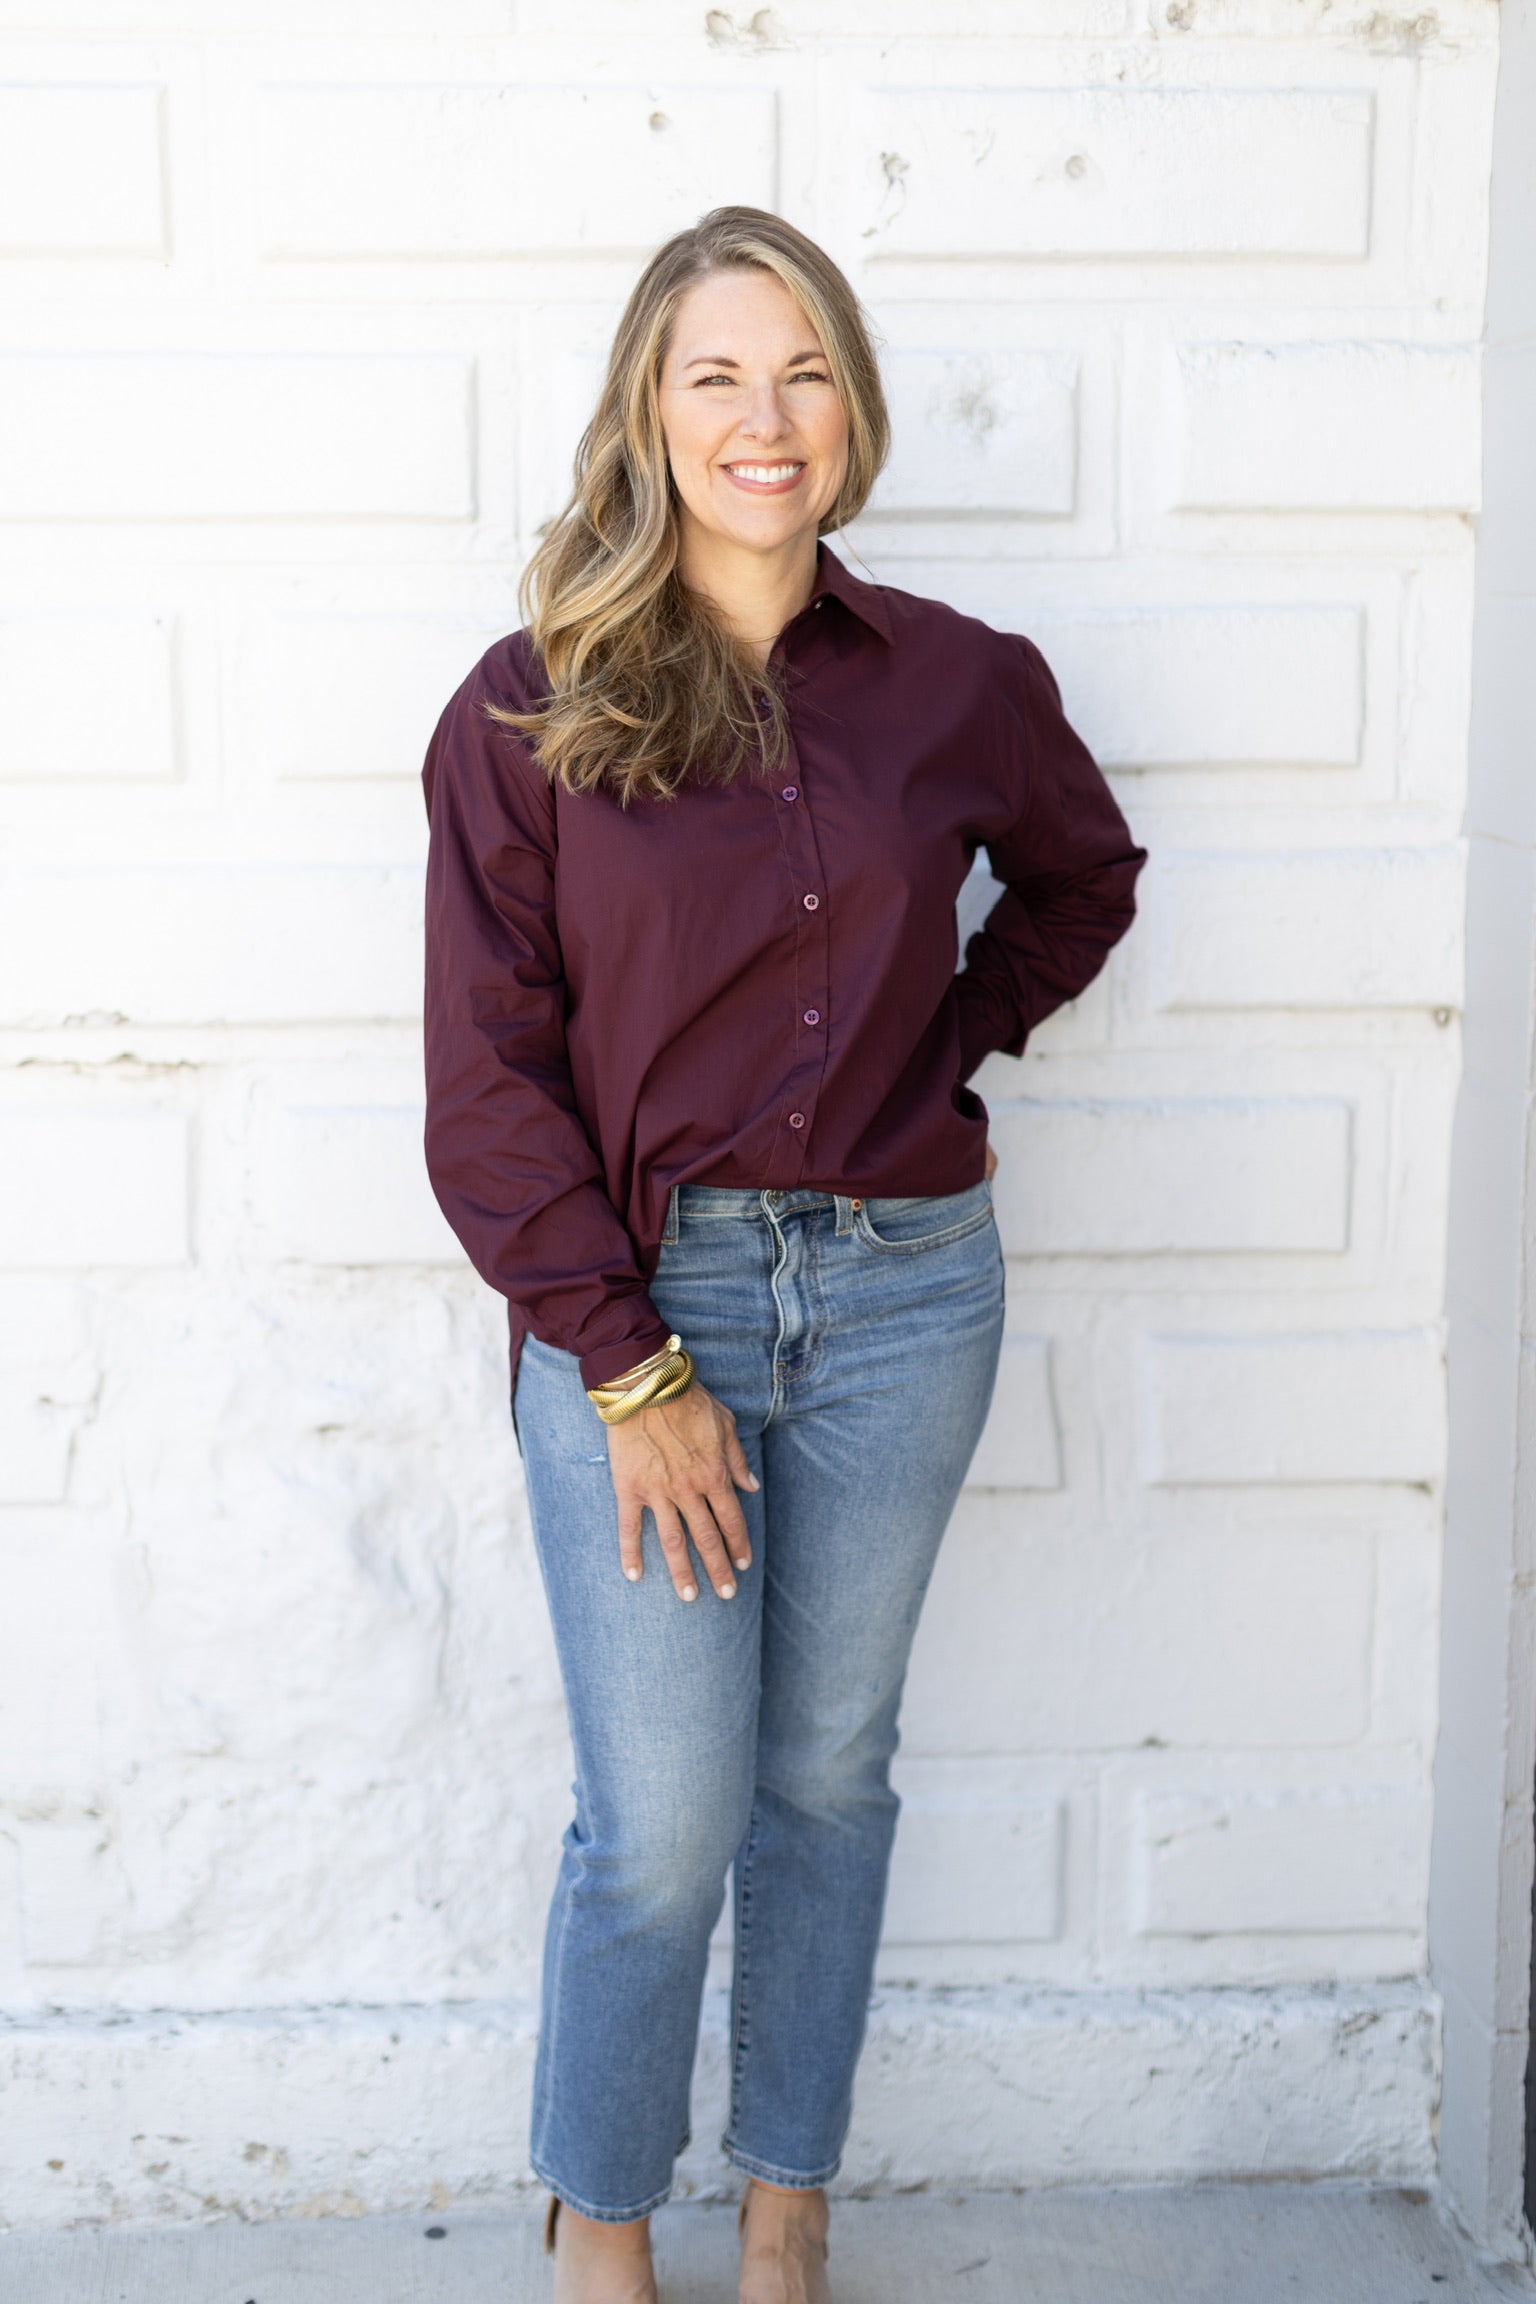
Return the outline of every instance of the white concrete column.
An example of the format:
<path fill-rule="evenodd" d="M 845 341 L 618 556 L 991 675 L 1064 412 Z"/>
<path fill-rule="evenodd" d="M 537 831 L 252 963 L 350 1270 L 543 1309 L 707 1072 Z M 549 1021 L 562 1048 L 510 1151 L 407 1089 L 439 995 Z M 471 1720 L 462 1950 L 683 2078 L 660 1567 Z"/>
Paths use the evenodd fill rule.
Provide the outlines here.
<path fill-rule="evenodd" d="M 1536 952 L 1536 292 L 1536 9 L 1526 0 L 1505 7 L 1493 166 L 1491 260 L 1486 348 L 1484 507 L 1479 530 L 1470 778 L 1465 1067 L 1454 1144 L 1448 1287 L 1450 1412 L 1441 1698 L 1430 1916 L 1431 1964 L 1445 2002 L 1442 2177 L 1453 2204 L 1480 2243 L 1520 2254 L 1529 2239 L 1522 2208 L 1531 1926 L 1533 1730 L 1536 1702 L 1536 1193 L 1533 1189 L 1533 956 Z"/>

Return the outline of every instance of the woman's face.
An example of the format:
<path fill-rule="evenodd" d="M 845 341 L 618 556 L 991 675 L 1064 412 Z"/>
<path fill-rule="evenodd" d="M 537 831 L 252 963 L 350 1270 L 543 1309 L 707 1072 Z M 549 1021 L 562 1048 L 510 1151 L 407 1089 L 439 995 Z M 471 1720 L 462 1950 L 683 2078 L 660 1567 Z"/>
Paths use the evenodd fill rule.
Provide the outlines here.
<path fill-rule="evenodd" d="M 680 304 L 659 380 L 660 409 L 671 469 L 686 521 L 715 539 L 751 550 L 774 553 L 808 533 L 812 538 L 841 491 L 847 462 L 848 422 L 816 332 L 784 285 L 770 272 L 733 270 L 713 274 L 691 288 Z"/>

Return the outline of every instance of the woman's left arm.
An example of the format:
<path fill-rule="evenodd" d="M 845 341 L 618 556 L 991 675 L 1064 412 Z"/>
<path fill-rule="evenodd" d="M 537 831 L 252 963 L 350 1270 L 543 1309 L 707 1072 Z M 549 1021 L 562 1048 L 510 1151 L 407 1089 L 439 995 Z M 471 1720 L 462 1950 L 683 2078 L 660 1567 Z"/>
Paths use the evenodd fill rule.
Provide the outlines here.
<path fill-rule="evenodd" d="M 989 1052 L 1020 1054 L 1035 1024 L 1086 989 L 1135 917 L 1134 886 L 1147 852 L 1138 846 L 1099 768 L 1066 718 L 1056 683 L 1040 652 L 1027 639 L 1011 638 L 1002 644 L 1015 652 L 1004 700 L 1003 741 L 1016 749 L 1021 806 L 1007 830 L 987 842 L 992 871 L 1005 888 L 980 930 L 969 939 L 957 988 L 961 1014 L 962 1079 L 969 1079 Z"/>

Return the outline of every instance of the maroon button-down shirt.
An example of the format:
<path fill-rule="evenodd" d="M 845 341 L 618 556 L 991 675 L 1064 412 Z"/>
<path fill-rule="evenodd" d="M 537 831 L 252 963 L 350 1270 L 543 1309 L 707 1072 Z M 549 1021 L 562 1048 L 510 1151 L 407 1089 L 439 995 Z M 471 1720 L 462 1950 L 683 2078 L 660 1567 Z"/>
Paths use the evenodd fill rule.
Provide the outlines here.
<path fill-rule="evenodd" d="M 952 1194 L 983 1176 L 987 1113 L 965 1082 L 991 1050 L 1020 1054 L 1033 1025 L 1086 987 L 1133 918 L 1133 885 L 1144 858 L 1090 755 L 1067 723 L 1053 678 L 1036 648 L 936 602 L 858 580 L 823 546 L 815 595 L 776 642 L 793 739 L 783 767 L 620 807 L 605 791 L 574 797 L 548 781 L 523 740 L 484 714 L 487 700 L 525 708 L 543 694 L 539 661 L 522 633 L 494 644 L 445 709 L 427 753 L 426 1155 L 438 1201 L 479 1273 L 510 1300 L 514 1356 L 525 1332 L 579 1356 L 586 1385 L 613 1378 L 660 1347 L 668 1333 L 647 1294 L 674 1185 L 820 1189 L 860 1196 Z M 956 897 L 980 847 L 1005 888 L 957 973 Z"/>

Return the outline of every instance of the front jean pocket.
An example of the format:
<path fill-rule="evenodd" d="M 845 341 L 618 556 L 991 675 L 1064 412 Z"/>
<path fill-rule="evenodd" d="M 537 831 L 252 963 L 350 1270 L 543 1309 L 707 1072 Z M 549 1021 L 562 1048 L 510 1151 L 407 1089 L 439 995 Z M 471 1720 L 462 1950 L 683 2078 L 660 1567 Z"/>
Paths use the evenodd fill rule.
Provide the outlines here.
<path fill-rule="evenodd" d="M 857 1233 L 868 1247 L 886 1254 L 913 1254 L 941 1247 L 964 1238 L 991 1223 L 993 1213 L 990 1186 L 984 1181 L 956 1195 L 866 1199 L 854 1217 Z"/>

